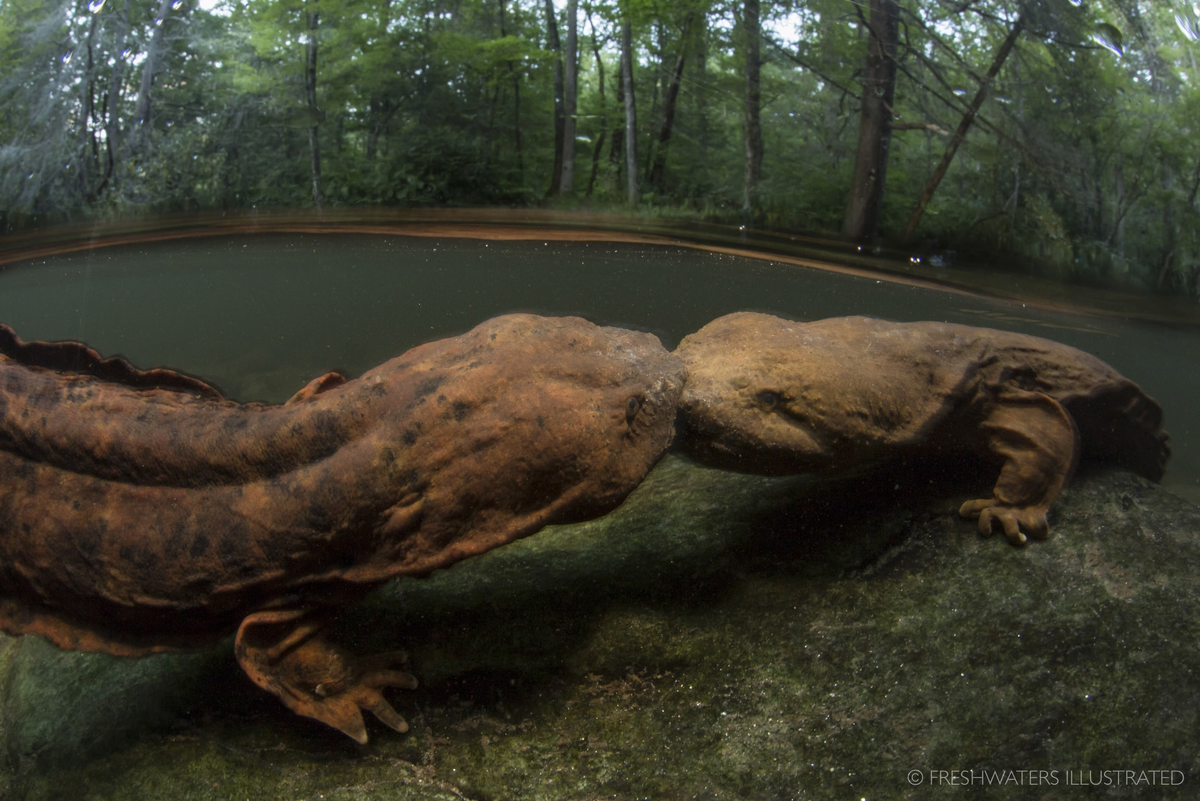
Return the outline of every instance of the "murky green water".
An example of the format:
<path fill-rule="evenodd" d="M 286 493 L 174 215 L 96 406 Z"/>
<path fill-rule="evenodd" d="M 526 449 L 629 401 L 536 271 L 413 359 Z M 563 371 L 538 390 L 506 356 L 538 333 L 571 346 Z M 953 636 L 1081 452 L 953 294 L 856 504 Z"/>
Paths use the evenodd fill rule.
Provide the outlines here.
<path fill-rule="evenodd" d="M 420 687 L 388 694 L 413 727 L 402 736 L 373 723 L 366 747 L 292 713 L 243 678 L 227 641 L 208 651 L 130 659 L 56 650 L 36 637 L 0 638 L 0 801 L 63 798 L 79 790 L 103 799 L 372 798 L 418 801 L 448 798 L 960 798 L 960 787 L 913 789 L 912 776 L 968 767 L 1030 769 L 1056 776 L 1063 798 L 1083 797 L 1064 785 L 1069 770 L 1125 768 L 1164 770 L 1179 783 L 1155 797 L 1185 798 L 1193 780 L 1197 636 L 1196 508 L 1129 474 L 1085 469 L 1056 505 L 1053 536 L 1021 550 L 979 534 L 953 510 L 982 479 L 916 471 L 911 463 L 829 479 L 740 477 L 668 455 L 616 513 L 575 526 L 556 526 L 423 579 L 402 577 L 339 616 L 332 638 L 361 655 L 408 648 Z M 1050 337 L 1094 353 L 1137 381 L 1162 402 L 1176 452 L 1164 483 L 1177 494 L 1200 499 L 1195 398 L 1200 391 L 1196 332 L 1075 314 L 836 272 L 679 247 L 592 242 L 511 242 L 395 236 L 252 235 L 112 247 L 14 265 L 0 272 L 0 318 L 26 339 L 77 339 L 142 366 L 169 365 L 206 378 L 237 400 L 281 401 L 330 368 L 355 375 L 421 342 L 456 334 L 500 313 L 524 310 L 651 330 L 669 347 L 721 314 L 749 308 L 805 319 L 854 314 L 988 326 Z M 1026 799 L 1024 785 L 996 798 Z M 1111 797 L 1144 797 L 1122 787 Z"/>
<path fill-rule="evenodd" d="M 394 236 L 281 234 L 211 238 L 105 248 L 9 266 L 0 276 L 0 318 L 26 339 L 79 339 L 107 354 L 121 353 L 139 366 L 168 365 L 209 379 L 236 400 L 283 401 L 314 376 L 333 368 L 355 375 L 421 342 L 459 333 L 490 317 L 518 310 L 553 315 L 581 315 L 599 323 L 652 330 L 669 346 L 719 315 L 749 308 L 803 320 L 862 313 L 902 321 L 937 320 L 1025 332 L 1051 338 L 1097 355 L 1140 384 L 1163 405 L 1175 453 L 1163 484 L 1193 499 L 1200 498 L 1200 335 L 1167 327 L 1073 314 L 810 268 L 684 248 L 599 242 L 515 242 Z"/>

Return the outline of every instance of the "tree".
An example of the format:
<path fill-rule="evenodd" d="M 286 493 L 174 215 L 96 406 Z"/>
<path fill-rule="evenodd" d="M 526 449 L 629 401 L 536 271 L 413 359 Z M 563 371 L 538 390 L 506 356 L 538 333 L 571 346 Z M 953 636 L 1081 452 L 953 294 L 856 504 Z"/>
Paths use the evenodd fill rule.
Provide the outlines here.
<path fill-rule="evenodd" d="M 521 81 L 515 65 L 515 60 L 509 59 L 504 62 L 511 82 L 513 93 L 513 127 L 515 151 L 518 176 L 524 177 L 524 159 L 521 132 L 521 110 L 520 89 Z M 499 20 L 501 37 L 507 40 L 508 36 L 505 21 L 506 0 L 499 0 Z"/>
<path fill-rule="evenodd" d="M 639 200 L 639 192 L 637 150 L 637 121 L 633 74 L 633 48 L 631 23 L 627 15 L 621 22 L 621 70 L 625 115 L 625 143 L 627 186 L 627 200 L 630 205 L 636 205 Z"/>
<path fill-rule="evenodd" d="M 594 18 L 589 11 L 588 16 L 589 27 L 592 31 L 591 41 L 593 56 L 597 72 L 597 80 L 599 103 L 599 133 L 596 137 L 593 149 L 591 168 L 585 195 L 588 199 L 592 197 L 600 167 L 601 157 L 606 138 L 609 134 L 609 112 L 605 90 L 605 72 L 601 38 L 597 32 Z M 614 144 L 620 141 L 615 131 L 612 136 Z"/>
<path fill-rule="evenodd" d="M 564 78 L 560 39 L 552 0 L 545 0 L 545 11 L 548 45 L 553 55 L 554 129 L 554 150 L 553 161 L 550 173 L 550 185 L 546 194 L 550 197 L 559 193 L 563 169 L 565 134 Z"/>
<path fill-rule="evenodd" d="M 129 17 L 131 0 L 125 0 L 112 44 L 115 55 L 113 62 L 108 90 L 104 101 L 103 124 L 105 134 L 103 168 L 103 174 L 92 193 L 93 199 L 104 191 L 114 173 L 116 154 L 119 148 L 120 128 L 118 111 L 123 88 L 126 59 L 124 53 L 124 47 L 129 35 Z"/>
<path fill-rule="evenodd" d="M 859 19 L 868 28 L 867 55 L 860 82 L 862 87 L 859 135 L 849 199 L 842 229 L 843 236 L 853 240 L 872 240 L 877 237 L 884 189 L 886 181 L 897 70 L 896 64 L 899 24 L 899 15 L 895 0 L 871 0 L 869 21 Z"/>
<path fill-rule="evenodd" d="M 944 176 L 959 147 L 963 141 L 987 95 L 993 81 L 1011 52 L 1026 23 L 1026 15 L 1022 10 L 998 49 L 987 72 L 970 104 L 964 113 L 938 165 L 926 184 L 902 236 L 902 241 L 910 241 L 933 195 Z"/>
<path fill-rule="evenodd" d="M 576 128 L 578 77 L 579 58 L 578 54 L 577 19 L 578 15 L 577 0 L 568 0 L 566 9 L 567 23 L 567 43 L 564 56 L 565 64 L 565 74 L 562 143 L 562 160 L 560 190 L 561 194 L 570 194 L 573 190 L 574 176 Z"/>
<path fill-rule="evenodd" d="M 695 10 L 689 10 L 685 14 L 679 41 L 678 51 L 665 95 L 664 103 L 663 118 L 658 137 L 658 142 L 648 179 L 649 184 L 660 194 L 666 194 L 665 173 L 668 147 L 672 134 L 681 82 L 691 43 L 691 31 L 696 14 Z"/>
<path fill-rule="evenodd" d="M 759 0 L 744 0 L 743 20 L 745 43 L 745 76 L 744 131 L 745 154 L 742 209 L 744 214 L 756 214 L 759 207 L 759 188 L 763 158 L 763 141 L 760 116 L 761 96 L 761 37 Z"/>
<path fill-rule="evenodd" d="M 308 136 L 312 182 L 312 197 L 314 205 L 319 209 L 325 203 L 321 185 L 321 164 L 318 126 L 324 117 L 317 104 L 317 72 L 319 13 L 317 6 L 318 0 L 311 0 L 312 8 L 306 11 L 307 33 L 305 49 L 305 99 L 309 109 L 313 116 L 313 124 L 308 127 Z"/>
<path fill-rule="evenodd" d="M 6 230 L 73 220 L 209 208 L 379 205 L 528 205 L 577 187 L 595 208 L 640 202 L 666 213 L 755 222 L 861 239 L 900 238 L 906 219 L 896 219 L 897 198 L 921 198 L 909 226 L 960 254 L 1072 279 L 1120 282 L 1171 292 L 1200 292 L 1200 157 L 1194 121 L 1200 118 L 1194 7 L 1179 0 L 880 0 L 789 3 L 633 0 L 565 0 L 561 7 L 539 0 L 239 0 L 208 10 L 195 0 L 4 0 L 0 9 L 0 223 Z M 585 191 L 574 179 L 581 147 L 592 157 Z M 590 39 L 579 42 L 578 14 L 590 25 Z M 567 15 L 559 43 L 558 11 Z"/>
<path fill-rule="evenodd" d="M 147 132 L 152 126 L 151 92 L 165 46 L 166 29 L 173 0 L 160 0 L 154 22 L 155 28 L 149 44 L 143 64 L 140 85 L 126 147 L 128 158 L 136 157 L 144 142 Z"/>

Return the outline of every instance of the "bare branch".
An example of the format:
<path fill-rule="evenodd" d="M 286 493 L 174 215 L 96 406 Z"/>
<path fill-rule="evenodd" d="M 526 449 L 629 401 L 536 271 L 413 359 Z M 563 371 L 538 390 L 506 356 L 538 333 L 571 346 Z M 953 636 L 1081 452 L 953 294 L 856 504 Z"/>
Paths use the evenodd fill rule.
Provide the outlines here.
<path fill-rule="evenodd" d="M 786 48 L 772 37 L 764 33 L 762 39 L 775 51 L 797 65 L 811 72 L 825 82 L 852 96 L 857 100 L 861 100 L 861 95 L 838 81 L 830 77 Z"/>
<path fill-rule="evenodd" d="M 950 132 L 934 123 L 899 123 L 893 122 L 888 126 L 893 130 L 927 130 L 945 137 L 952 136 Z"/>

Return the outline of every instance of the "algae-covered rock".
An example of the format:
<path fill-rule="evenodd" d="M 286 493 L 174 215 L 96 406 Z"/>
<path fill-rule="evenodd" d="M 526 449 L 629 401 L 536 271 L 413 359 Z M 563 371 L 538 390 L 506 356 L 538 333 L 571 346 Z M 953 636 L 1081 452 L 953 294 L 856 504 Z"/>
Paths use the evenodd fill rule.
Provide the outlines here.
<path fill-rule="evenodd" d="M 1200 775 L 1200 674 L 1200 510 L 1123 471 L 1081 473 L 1056 507 L 1051 538 L 1017 550 L 1000 538 L 983 539 L 953 511 L 988 485 L 987 476 L 956 464 L 919 474 L 903 463 L 840 479 L 767 479 L 713 471 L 672 456 L 662 463 L 621 509 L 599 521 L 550 529 L 422 580 L 397 581 L 346 613 L 333 636 L 359 653 L 407 647 L 422 687 L 389 696 L 413 726 L 405 737 L 376 725 L 367 747 L 295 716 L 243 678 L 225 645 L 215 651 L 131 660 L 59 652 L 32 637 L 0 642 L 0 799 L 592 799 L 962 798 L 965 784 L 988 785 L 991 798 L 1192 797 Z"/>

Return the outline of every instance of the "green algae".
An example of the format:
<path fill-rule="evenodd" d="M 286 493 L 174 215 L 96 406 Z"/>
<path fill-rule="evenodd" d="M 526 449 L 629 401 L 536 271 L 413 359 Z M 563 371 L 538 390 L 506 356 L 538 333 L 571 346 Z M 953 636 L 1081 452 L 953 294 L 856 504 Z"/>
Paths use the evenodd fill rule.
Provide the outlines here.
<path fill-rule="evenodd" d="M 373 725 L 367 747 L 292 715 L 240 676 L 227 650 L 135 660 L 59 653 L 32 637 L 0 644 L 0 734 L 9 777 L 4 799 L 444 799 L 709 799 L 958 798 L 968 790 L 931 771 L 976 771 L 1043 771 L 986 791 L 989 798 L 1145 797 L 1184 798 L 1200 775 L 1197 709 L 1200 697 L 1200 510 L 1127 473 L 1100 470 L 1080 475 L 1055 509 L 1052 538 L 1017 550 L 999 538 L 984 539 L 956 516 L 961 469 L 918 475 L 906 464 L 835 480 L 756 478 L 712 471 L 669 457 L 619 511 L 597 522 L 553 529 L 422 580 L 396 581 L 348 612 L 334 634 L 361 653 L 407 646 L 423 687 L 390 696 L 413 727 L 405 737 Z M 1089 788 L 1067 783 L 1086 771 L 1175 770 L 1182 786 Z"/>

